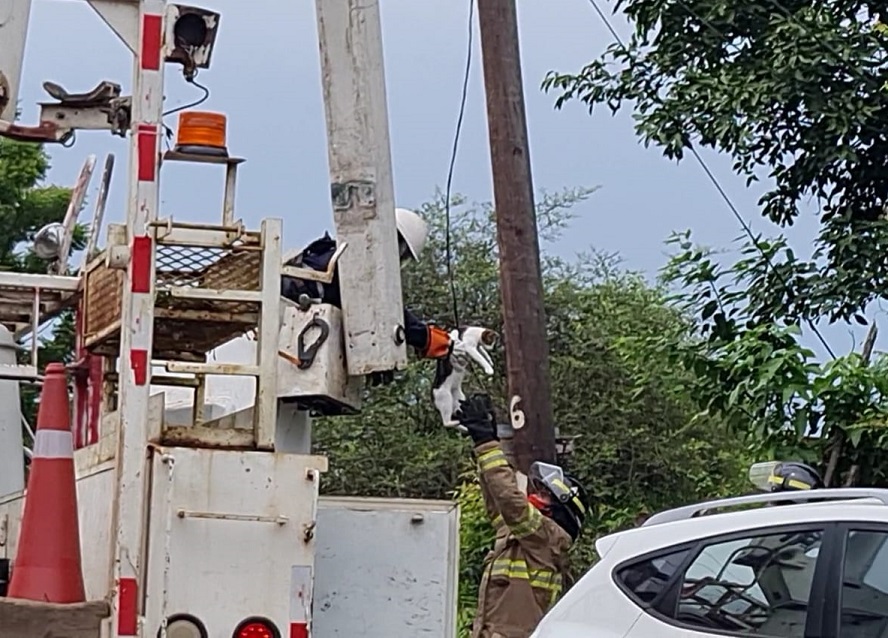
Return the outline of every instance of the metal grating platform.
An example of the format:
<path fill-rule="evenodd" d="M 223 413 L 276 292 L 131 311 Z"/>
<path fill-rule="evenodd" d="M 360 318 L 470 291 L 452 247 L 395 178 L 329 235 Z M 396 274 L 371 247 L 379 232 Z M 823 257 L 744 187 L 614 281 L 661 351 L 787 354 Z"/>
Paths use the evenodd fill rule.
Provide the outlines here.
<path fill-rule="evenodd" d="M 205 353 L 257 326 L 260 304 L 241 300 L 226 301 L 224 291 L 259 291 L 261 287 L 262 252 L 252 247 L 211 248 L 211 247 L 157 245 L 155 263 L 155 292 L 154 357 L 167 360 L 203 361 Z M 84 325 L 86 345 L 92 352 L 114 357 L 119 351 L 120 333 L 121 289 L 125 275 L 124 271 L 107 268 L 102 254 L 88 266 L 85 284 L 86 311 Z M 174 295 L 174 290 L 183 289 L 221 291 L 216 298 L 193 299 Z"/>

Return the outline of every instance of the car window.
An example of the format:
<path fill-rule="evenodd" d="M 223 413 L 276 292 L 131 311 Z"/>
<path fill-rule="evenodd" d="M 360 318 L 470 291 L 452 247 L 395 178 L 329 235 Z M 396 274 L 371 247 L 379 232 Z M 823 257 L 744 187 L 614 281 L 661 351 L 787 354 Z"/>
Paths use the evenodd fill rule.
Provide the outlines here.
<path fill-rule="evenodd" d="M 670 580 L 681 566 L 687 555 L 689 550 L 684 550 L 643 560 L 622 568 L 617 573 L 617 581 L 644 603 L 652 603 L 665 588 Z"/>
<path fill-rule="evenodd" d="M 750 536 L 706 545 L 696 555 L 680 579 L 680 587 L 672 617 L 678 623 L 691 626 L 700 631 L 710 630 L 737 636 L 771 636 L 785 638 L 803 638 L 808 611 L 808 602 L 823 535 L 822 529 L 797 532 Z"/>
<path fill-rule="evenodd" d="M 843 570 L 841 618 L 841 630 L 840 635 L 844 638 L 888 638 L 888 533 L 869 531 L 850 531 L 847 539 Z"/>

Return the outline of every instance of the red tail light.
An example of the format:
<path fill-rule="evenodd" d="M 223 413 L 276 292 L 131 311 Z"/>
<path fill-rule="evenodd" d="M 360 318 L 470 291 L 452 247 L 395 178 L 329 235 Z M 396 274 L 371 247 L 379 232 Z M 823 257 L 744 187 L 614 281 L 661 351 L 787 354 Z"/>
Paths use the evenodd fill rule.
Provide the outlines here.
<path fill-rule="evenodd" d="M 280 638 L 280 633 L 276 626 L 270 621 L 263 618 L 254 617 L 247 619 L 240 623 L 234 633 L 233 638 Z"/>

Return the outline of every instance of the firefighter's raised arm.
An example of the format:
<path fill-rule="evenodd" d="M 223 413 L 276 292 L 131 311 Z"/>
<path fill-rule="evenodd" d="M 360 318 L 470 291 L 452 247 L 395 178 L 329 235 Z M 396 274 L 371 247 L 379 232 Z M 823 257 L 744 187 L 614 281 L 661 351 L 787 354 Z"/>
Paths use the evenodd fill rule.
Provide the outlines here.
<path fill-rule="evenodd" d="M 519 488 L 515 471 L 508 462 L 496 436 L 496 427 L 490 399 L 487 395 L 475 395 L 463 403 L 458 415 L 460 423 L 466 430 L 473 441 L 482 491 L 489 514 L 493 517 L 500 516 L 513 535 L 520 540 L 531 535 L 539 529 L 543 520 L 543 515 L 537 508 L 530 504 L 525 493 Z"/>

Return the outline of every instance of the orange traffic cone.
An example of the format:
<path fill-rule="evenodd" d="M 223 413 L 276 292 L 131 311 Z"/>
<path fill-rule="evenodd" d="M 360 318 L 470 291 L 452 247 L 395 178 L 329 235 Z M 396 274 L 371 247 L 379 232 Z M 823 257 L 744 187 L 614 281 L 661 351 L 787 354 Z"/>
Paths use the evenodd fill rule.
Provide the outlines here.
<path fill-rule="evenodd" d="M 7 593 L 7 597 L 54 603 L 86 602 L 82 571 L 79 527 L 73 454 L 73 436 L 71 430 L 65 367 L 59 363 L 50 363 L 46 367 L 38 411 L 36 437 L 28 482 L 17 552 Z"/>

